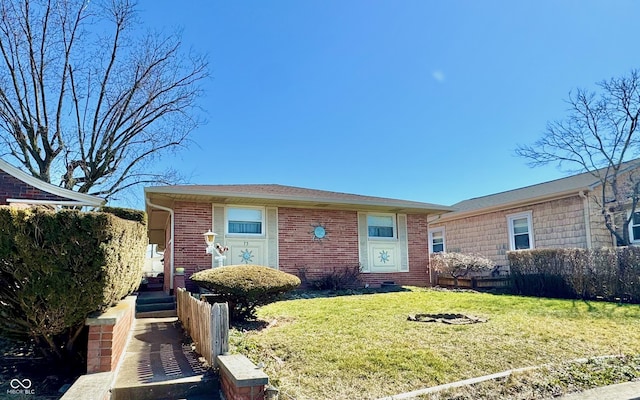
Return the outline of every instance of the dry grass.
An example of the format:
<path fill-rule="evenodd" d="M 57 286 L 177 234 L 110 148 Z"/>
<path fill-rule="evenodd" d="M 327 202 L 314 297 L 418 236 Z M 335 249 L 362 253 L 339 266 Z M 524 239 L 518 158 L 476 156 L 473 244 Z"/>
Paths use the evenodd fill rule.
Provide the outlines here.
<path fill-rule="evenodd" d="M 404 292 L 282 301 L 258 309 L 259 318 L 272 323 L 268 329 L 232 333 L 231 341 L 236 351 L 244 353 L 256 362 L 263 362 L 273 384 L 280 389 L 282 399 L 372 399 L 516 368 L 609 354 L 640 354 L 640 307 L 635 305 L 544 299 L 462 292 L 446 292 L 413 288 Z M 469 314 L 489 319 L 487 323 L 460 326 L 406 321 L 409 314 L 444 312 Z"/>

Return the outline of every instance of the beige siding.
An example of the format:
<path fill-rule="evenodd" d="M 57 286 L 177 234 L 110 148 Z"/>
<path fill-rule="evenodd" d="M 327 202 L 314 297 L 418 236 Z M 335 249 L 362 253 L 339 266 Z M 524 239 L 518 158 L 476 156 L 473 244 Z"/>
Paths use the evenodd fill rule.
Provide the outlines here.
<path fill-rule="evenodd" d="M 589 196 L 589 208 L 591 232 L 592 244 L 592 248 L 612 247 L 613 243 L 613 239 L 611 234 L 605 225 L 604 217 L 596 197 L 594 196 L 601 195 L 600 188 L 598 188 L 593 191 L 591 196 Z"/>
<path fill-rule="evenodd" d="M 448 252 L 477 253 L 489 258 L 498 265 L 507 265 L 506 253 L 509 249 L 509 240 L 507 216 L 516 213 L 531 211 L 535 248 L 587 247 L 586 233 L 584 219 L 583 199 L 578 196 L 522 207 L 515 208 L 464 218 L 443 223 L 434 222 L 429 225 L 430 229 L 445 226 L 445 244 Z"/>

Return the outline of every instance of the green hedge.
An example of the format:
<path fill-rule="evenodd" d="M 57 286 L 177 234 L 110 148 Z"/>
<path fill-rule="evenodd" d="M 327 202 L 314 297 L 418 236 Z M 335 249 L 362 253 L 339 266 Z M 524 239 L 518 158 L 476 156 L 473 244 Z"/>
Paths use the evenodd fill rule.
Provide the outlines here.
<path fill-rule="evenodd" d="M 255 265 L 234 265 L 205 270 L 191 275 L 190 279 L 200 287 L 213 292 L 214 296 L 213 302 L 228 302 L 232 319 L 237 321 L 255 318 L 255 312 L 257 307 L 277 300 L 281 294 L 294 289 L 301 284 L 300 279 L 294 275 L 263 266 Z"/>
<path fill-rule="evenodd" d="M 633 246 L 628 247 L 608 248 L 590 250 L 586 249 L 552 249 L 519 251 L 507 253 L 509 260 L 514 289 L 518 294 L 551 297 L 593 299 L 602 299 L 611 301 L 640 302 L 640 248 Z"/>
<path fill-rule="evenodd" d="M 71 348 L 88 315 L 93 312 L 103 310 L 115 304 L 138 287 L 142 273 L 147 241 L 145 224 L 121 219 L 111 213 L 99 212 L 86 213 L 73 210 L 54 212 L 38 208 L 23 210 L 7 207 L 0 207 L 0 327 L 0 336 L 21 340 L 32 338 L 53 353 L 60 353 L 60 347 Z"/>

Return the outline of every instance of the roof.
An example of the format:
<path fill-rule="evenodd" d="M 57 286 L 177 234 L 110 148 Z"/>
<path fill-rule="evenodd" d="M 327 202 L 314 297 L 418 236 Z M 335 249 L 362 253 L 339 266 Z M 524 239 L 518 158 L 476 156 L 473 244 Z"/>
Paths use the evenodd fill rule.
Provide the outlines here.
<path fill-rule="evenodd" d="M 601 185 L 601 180 L 591 172 L 586 172 L 526 187 L 461 201 L 451 206 L 456 210 L 444 216 L 439 220 L 450 220 L 468 216 L 491 212 L 497 210 L 538 203 L 578 195 L 582 192 L 589 192 Z M 621 173 L 640 166 L 640 158 L 622 164 Z M 601 168 L 596 174 L 605 170 Z"/>
<path fill-rule="evenodd" d="M 173 208 L 176 201 L 189 201 L 221 204 L 307 208 L 320 209 L 389 212 L 399 213 L 440 214 L 453 211 L 452 207 L 428 203 L 344 193 L 273 184 L 238 184 L 236 185 L 182 185 L 149 187 L 145 188 L 145 195 L 146 209 L 148 216 L 148 232 L 150 241 L 164 248 L 166 222 L 169 215 L 168 210 Z"/>
<path fill-rule="evenodd" d="M 281 206 L 298 206 L 314 208 L 367 209 L 394 212 L 404 212 L 430 214 L 438 214 L 453 211 L 451 207 L 429 203 L 388 198 L 368 196 L 274 184 L 239 184 L 235 185 L 181 185 L 149 187 L 145 188 L 145 197 L 153 203 L 154 201 L 162 202 L 179 200 L 208 202 L 226 204 L 255 204 Z"/>
<path fill-rule="evenodd" d="M 26 198 L 8 199 L 13 203 L 39 204 L 54 205 L 85 206 L 100 207 L 107 201 L 99 197 L 77 192 L 56 186 L 43 181 L 24 172 L 1 159 L 0 160 L 0 170 L 27 184 L 40 190 L 63 199 L 61 200 L 50 200 Z"/>

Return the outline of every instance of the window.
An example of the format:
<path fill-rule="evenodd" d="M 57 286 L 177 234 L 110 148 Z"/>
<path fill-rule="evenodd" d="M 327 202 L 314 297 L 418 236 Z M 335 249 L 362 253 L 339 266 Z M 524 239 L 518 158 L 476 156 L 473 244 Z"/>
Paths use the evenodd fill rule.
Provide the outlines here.
<path fill-rule="evenodd" d="M 368 237 L 373 238 L 395 238 L 395 216 L 391 215 L 368 215 L 367 218 L 368 233 Z"/>
<path fill-rule="evenodd" d="M 635 212 L 631 221 L 629 225 L 630 234 L 631 238 L 630 238 L 632 242 L 640 242 L 640 212 Z"/>
<path fill-rule="evenodd" d="M 533 249 L 534 245 L 532 229 L 532 212 L 526 212 L 524 213 L 515 214 L 507 216 L 509 228 L 509 237 L 511 250 Z"/>
<path fill-rule="evenodd" d="M 263 234 L 263 214 L 262 209 L 250 208 L 227 208 L 227 233 L 232 234 L 255 235 L 259 235 Z"/>
<path fill-rule="evenodd" d="M 445 245 L 444 228 L 436 228 L 429 231 L 429 247 L 430 253 L 434 253 L 445 252 Z"/>

